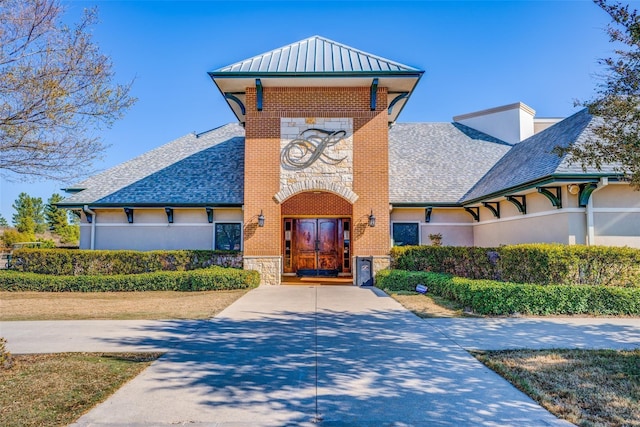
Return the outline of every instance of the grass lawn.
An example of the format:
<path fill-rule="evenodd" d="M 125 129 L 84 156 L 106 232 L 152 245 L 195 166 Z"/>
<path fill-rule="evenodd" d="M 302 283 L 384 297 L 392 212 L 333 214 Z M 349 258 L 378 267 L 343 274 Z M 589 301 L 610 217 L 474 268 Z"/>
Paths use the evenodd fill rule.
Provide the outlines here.
<path fill-rule="evenodd" d="M 95 353 L 68 353 L 64 354 L 13 355 L 14 366 L 7 370 L 0 369 L 0 426 L 64 426 L 73 422 L 98 403 L 104 400 L 116 390 L 143 370 L 154 360 L 159 357 L 160 353 L 137 354 L 133 353 L 105 354 Z"/>
<path fill-rule="evenodd" d="M 633 351 L 594 350 L 532 350 L 472 352 L 483 363 L 504 377 L 555 415 L 579 426 L 618 426 L 635 427 L 640 426 L 640 348 Z"/>
<path fill-rule="evenodd" d="M 471 353 L 490 368 L 497 372 L 556 416 L 580 426 L 640 427 L 640 349 L 633 351 L 591 350 L 543 350 L 477 351 Z M 418 317 L 427 318 L 468 316 L 461 307 L 450 301 L 430 295 L 424 295 L 406 292 L 390 295 Z"/>
<path fill-rule="evenodd" d="M 436 318 L 467 317 L 482 317 L 480 316 L 464 312 L 463 307 L 452 301 L 434 295 L 424 294 L 420 294 L 413 292 L 397 292 L 390 295 L 407 309 L 411 311 L 419 317 L 424 318 Z"/>
<path fill-rule="evenodd" d="M 83 414 L 108 397 L 125 383 L 134 377 L 160 356 L 160 353 L 120 353 L 116 354 L 94 353 L 65 353 L 59 354 L 13 355 L 13 367 L 5 370 L 0 368 L 0 426 L 64 426 L 76 420 Z M 247 292 L 246 290 L 231 291 L 181 292 L 140 292 L 58 293 L 22 292 L 0 292 L 0 320 L 123 319 L 200 319 L 214 316 Z"/>
<path fill-rule="evenodd" d="M 0 292 L 0 321 L 21 320 L 51 320 L 102 319 L 124 320 L 139 319 L 196 319 L 209 318 L 214 316 L 247 292 L 247 290 L 227 291 L 179 292 L 169 291 L 129 292 L 89 292 L 85 293 L 23 292 Z"/>

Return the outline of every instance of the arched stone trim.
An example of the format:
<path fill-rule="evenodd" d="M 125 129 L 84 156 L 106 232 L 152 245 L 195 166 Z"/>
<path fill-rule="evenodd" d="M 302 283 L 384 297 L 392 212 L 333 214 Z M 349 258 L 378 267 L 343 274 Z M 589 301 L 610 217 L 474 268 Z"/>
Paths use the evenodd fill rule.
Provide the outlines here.
<path fill-rule="evenodd" d="M 310 191 L 325 191 L 333 193 L 342 197 L 353 204 L 360 197 L 350 189 L 338 183 L 313 180 L 308 180 L 306 181 L 301 181 L 290 184 L 274 195 L 274 200 L 280 204 L 289 198 L 299 193 Z"/>

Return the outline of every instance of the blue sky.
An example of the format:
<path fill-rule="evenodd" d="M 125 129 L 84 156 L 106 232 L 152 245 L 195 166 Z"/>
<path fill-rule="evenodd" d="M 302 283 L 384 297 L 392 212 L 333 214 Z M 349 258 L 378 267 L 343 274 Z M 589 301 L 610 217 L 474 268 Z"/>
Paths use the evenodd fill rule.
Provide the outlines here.
<path fill-rule="evenodd" d="M 232 63 L 314 35 L 320 35 L 362 50 L 425 70 L 425 74 L 399 118 L 400 122 L 450 121 L 456 115 L 521 101 L 535 109 L 538 117 L 565 117 L 577 111 L 573 100 L 585 100 L 593 96 L 600 69 L 597 60 L 610 54 L 613 48 L 605 32 L 609 16 L 590 1 L 443 1 L 340 1 L 336 2 L 318 1 L 255 2 L 243 1 L 64 1 L 67 19 L 76 21 L 83 8 L 97 5 L 101 22 L 94 30 L 95 40 L 104 52 L 112 58 L 119 83 L 134 80 L 133 93 L 139 100 L 123 119 L 99 135 L 109 147 L 93 169 L 100 171 L 125 161 L 192 131 L 200 132 L 232 122 L 235 118 L 206 73 Z M 10 222 L 14 212 L 11 206 L 21 191 L 45 199 L 70 183 L 56 182 L 11 182 L 3 178 L 0 187 L 0 213 Z M 630 3 L 635 8 L 640 8 L 640 1 Z"/>

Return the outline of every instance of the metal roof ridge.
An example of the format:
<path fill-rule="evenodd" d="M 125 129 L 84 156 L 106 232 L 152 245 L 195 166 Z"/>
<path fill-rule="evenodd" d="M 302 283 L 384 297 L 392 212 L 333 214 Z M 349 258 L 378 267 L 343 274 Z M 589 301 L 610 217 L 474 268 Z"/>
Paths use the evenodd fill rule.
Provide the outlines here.
<path fill-rule="evenodd" d="M 374 58 L 381 61 L 391 64 L 395 65 L 401 68 L 406 68 L 405 72 L 406 71 L 421 71 L 414 67 L 395 61 L 367 52 L 361 50 L 344 44 L 321 36 L 313 36 L 323 40 L 328 43 L 333 44 L 345 49 L 356 52 L 363 55 L 368 58 Z"/>
<path fill-rule="evenodd" d="M 219 68 L 209 74 L 228 73 L 246 73 L 252 71 L 243 71 L 242 68 L 248 63 L 249 65 L 255 61 L 260 61 L 259 69 L 262 68 L 262 62 L 266 56 L 272 56 L 277 52 L 289 51 L 295 46 L 301 46 L 304 42 L 308 45 L 305 51 L 305 64 L 307 63 L 306 58 L 308 54 L 308 46 L 313 43 L 316 48 L 319 40 L 328 46 L 322 46 L 323 58 L 327 53 L 326 47 L 330 47 L 330 54 L 334 65 L 338 59 L 341 65 L 342 71 L 331 70 L 336 73 L 345 72 L 343 61 L 341 55 L 337 58 L 334 54 L 334 47 L 338 49 L 338 53 L 343 49 L 350 53 L 355 54 L 358 58 L 358 62 L 362 63 L 360 56 L 364 56 L 369 64 L 369 70 L 361 70 L 361 72 L 370 72 L 374 71 L 383 72 L 424 72 L 417 68 L 373 54 L 361 50 L 319 35 L 309 37 L 233 63 Z M 318 71 L 317 66 L 317 61 L 314 61 L 313 67 L 313 71 L 305 70 L 304 73 L 310 73 L 327 72 L 325 63 L 323 63 L 322 71 Z M 264 71 L 263 73 L 282 73 L 279 65 L 276 71 Z M 289 60 L 293 60 L 293 58 L 287 58 L 287 63 L 284 70 L 289 70 Z M 349 54 L 350 67 L 353 71 L 353 62 Z M 299 52 L 297 50 L 295 61 L 297 66 Z M 378 62 L 377 67 L 373 67 L 372 60 Z M 380 63 L 386 64 L 385 68 Z M 374 68 L 380 68 L 376 71 Z"/>

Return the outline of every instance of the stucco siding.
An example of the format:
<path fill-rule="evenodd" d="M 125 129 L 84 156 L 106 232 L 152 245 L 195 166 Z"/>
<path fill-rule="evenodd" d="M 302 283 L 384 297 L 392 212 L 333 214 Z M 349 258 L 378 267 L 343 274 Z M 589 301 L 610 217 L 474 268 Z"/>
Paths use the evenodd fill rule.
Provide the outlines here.
<path fill-rule="evenodd" d="M 435 207 L 432 211 L 429 224 L 425 222 L 425 208 L 398 208 L 393 210 L 391 214 L 391 219 L 392 223 L 402 222 L 419 223 L 420 240 L 420 244 L 425 245 L 430 245 L 431 241 L 429 237 L 430 234 L 442 234 L 442 244 L 449 246 L 469 246 L 473 245 L 473 226 L 472 217 L 467 212 L 460 208 L 439 208 Z"/>
<path fill-rule="evenodd" d="M 599 245 L 640 247 L 640 209 L 636 212 L 598 212 L 596 207 L 594 214 L 595 244 Z"/>
<path fill-rule="evenodd" d="M 96 249 L 124 249 L 145 251 L 150 250 L 204 249 L 211 249 L 213 236 L 212 225 L 192 226 L 158 225 L 142 226 L 128 225 L 121 225 L 96 227 Z"/>
<path fill-rule="evenodd" d="M 593 203 L 595 208 L 640 208 L 640 191 L 634 191 L 629 184 L 610 184 L 593 193 Z"/>
<path fill-rule="evenodd" d="M 79 248 L 82 249 L 91 249 L 91 229 L 90 225 L 85 223 L 81 223 L 79 244 Z"/>
<path fill-rule="evenodd" d="M 524 215 L 516 219 L 494 221 L 477 224 L 474 228 L 474 246 L 491 247 L 507 244 L 534 243 L 534 242 L 545 243 L 585 244 L 585 232 L 586 222 L 584 214 L 580 212 L 568 212 L 559 210 L 552 211 L 548 214 L 539 214 L 534 216 Z"/>
<path fill-rule="evenodd" d="M 128 223 L 127 218 L 122 209 L 95 209 L 94 226 L 88 223 L 84 214 L 81 227 L 80 249 L 91 249 L 91 234 L 95 229 L 95 249 L 163 250 L 186 249 L 212 249 L 214 245 L 214 225 L 219 222 L 235 222 L 242 223 L 243 215 L 241 208 L 226 208 L 214 209 L 214 222 L 209 224 L 205 208 L 175 208 L 173 212 L 173 223 L 169 223 L 164 208 L 139 208 L 134 210 L 134 223 Z"/>
<path fill-rule="evenodd" d="M 441 225 L 428 223 L 430 224 L 422 224 L 420 231 L 421 231 L 421 243 L 424 245 L 430 245 L 431 241 L 429 237 L 430 234 L 442 234 L 442 245 L 447 246 L 473 246 L 474 241 L 473 228 L 472 224 L 466 225 Z"/>

